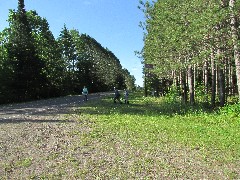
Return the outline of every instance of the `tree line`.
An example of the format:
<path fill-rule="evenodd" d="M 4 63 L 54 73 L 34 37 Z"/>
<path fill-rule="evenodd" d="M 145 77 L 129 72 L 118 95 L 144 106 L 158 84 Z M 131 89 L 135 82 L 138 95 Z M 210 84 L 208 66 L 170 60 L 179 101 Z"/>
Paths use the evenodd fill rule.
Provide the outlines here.
<path fill-rule="evenodd" d="M 213 106 L 219 103 L 222 107 L 227 102 L 229 97 L 238 95 L 238 102 L 240 98 L 240 66 L 239 37 L 240 33 L 239 28 L 240 2 L 235 0 L 203 1 L 194 0 L 188 1 L 161 0 L 153 1 L 141 1 L 139 7 L 145 15 L 145 21 L 140 24 L 144 31 L 144 47 L 141 53 L 144 64 L 153 66 L 153 69 L 144 68 L 145 82 L 148 91 L 155 89 L 159 94 L 164 93 L 174 89 L 184 103 L 194 104 L 198 101 L 207 102 Z"/>
<path fill-rule="evenodd" d="M 93 38 L 86 34 L 81 34 L 78 30 L 74 29 L 69 30 L 65 24 L 60 34 L 56 39 L 50 29 L 46 18 L 39 16 L 35 10 L 26 11 L 25 8 L 24 0 L 19 0 L 17 10 L 10 10 L 8 18 L 9 26 L 4 29 L 0 34 L 0 103 L 20 102 L 30 100 L 60 96 L 71 94 L 79 94 L 84 84 L 88 87 L 90 92 L 108 91 L 114 89 L 112 87 L 134 89 L 135 78 L 131 75 L 127 69 L 122 68 L 119 60 L 109 49 L 102 47 L 100 43 Z"/>

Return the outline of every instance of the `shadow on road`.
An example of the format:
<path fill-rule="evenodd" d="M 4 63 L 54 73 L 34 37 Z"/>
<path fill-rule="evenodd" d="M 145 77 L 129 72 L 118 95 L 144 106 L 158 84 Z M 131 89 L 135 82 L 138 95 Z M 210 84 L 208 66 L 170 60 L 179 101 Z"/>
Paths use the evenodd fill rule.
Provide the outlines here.
<path fill-rule="evenodd" d="M 57 116 L 59 116 L 68 114 L 72 113 L 73 109 L 85 103 L 83 100 L 83 96 L 81 95 L 75 95 L 73 96 L 69 96 L 50 99 L 35 101 L 23 103 L 0 106 L 0 124 L 3 123 L 10 123 L 33 122 L 37 123 L 42 122 L 72 122 L 70 121 L 64 121 L 58 118 Z M 107 93 L 101 93 L 103 94 L 97 93 L 99 94 L 90 94 L 88 97 L 89 101 L 91 101 L 98 98 L 104 97 Z"/>
<path fill-rule="evenodd" d="M 2 122 L 2 124 L 7 123 L 27 123 L 25 122 L 32 123 L 73 123 L 77 121 L 71 120 L 50 120 L 34 119 L 1 119 L 0 121 L 0 125 Z"/>

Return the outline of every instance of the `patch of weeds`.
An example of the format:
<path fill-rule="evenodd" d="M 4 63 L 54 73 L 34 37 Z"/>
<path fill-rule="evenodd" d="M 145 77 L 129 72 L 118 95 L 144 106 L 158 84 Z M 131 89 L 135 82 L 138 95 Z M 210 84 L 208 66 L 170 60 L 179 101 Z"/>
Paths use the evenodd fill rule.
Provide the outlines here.
<path fill-rule="evenodd" d="M 50 154 L 49 154 L 46 159 L 47 160 L 54 160 L 58 158 L 60 154 L 58 152 L 54 152 Z"/>
<path fill-rule="evenodd" d="M 48 180 L 51 179 L 49 180 L 58 179 L 63 179 L 63 175 L 65 175 L 61 172 L 57 172 L 59 173 L 46 173 L 48 174 L 45 173 L 39 176 L 39 179 L 44 180 Z"/>
<path fill-rule="evenodd" d="M 26 168 L 31 166 L 32 164 L 33 158 L 27 158 L 20 160 L 16 162 L 16 166 L 19 167 L 25 168 L 24 167 Z"/>
<path fill-rule="evenodd" d="M 73 177 L 76 179 L 86 179 L 88 172 L 88 170 L 84 169 L 79 169 L 75 174 L 74 172 Z"/>
<path fill-rule="evenodd" d="M 34 180 L 32 179 L 38 179 L 38 176 L 34 174 L 30 175 L 29 175 L 28 179 Z"/>
<path fill-rule="evenodd" d="M 78 130 L 74 130 L 70 132 L 69 131 L 69 136 L 73 136 L 80 135 L 82 133 Z"/>
<path fill-rule="evenodd" d="M 229 179 L 233 179 L 231 180 L 235 179 L 238 179 L 239 178 L 239 174 L 235 171 L 227 171 L 226 174 L 228 174 Z"/>
<path fill-rule="evenodd" d="M 8 164 L 3 164 L 4 171 L 8 173 L 12 172 L 14 167 L 13 163 L 6 163 Z"/>
<path fill-rule="evenodd" d="M 74 157 L 70 156 L 68 159 L 69 163 L 73 165 L 74 167 L 78 167 L 79 165 L 79 161 Z"/>
<path fill-rule="evenodd" d="M 235 103 L 237 104 L 229 104 L 221 108 L 220 107 L 219 113 L 224 115 L 231 116 L 232 118 L 236 117 L 240 117 L 240 103 Z"/>

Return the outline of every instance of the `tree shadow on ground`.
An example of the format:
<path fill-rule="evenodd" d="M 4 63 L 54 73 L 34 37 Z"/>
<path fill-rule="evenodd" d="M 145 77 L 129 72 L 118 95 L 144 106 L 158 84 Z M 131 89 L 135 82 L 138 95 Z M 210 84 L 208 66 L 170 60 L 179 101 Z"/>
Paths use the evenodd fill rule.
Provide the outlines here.
<path fill-rule="evenodd" d="M 71 120 L 60 120 L 58 119 L 54 120 L 50 120 L 34 119 L 21 119 L 16 118 L 14 119 L 0 119 L 0 124 L 6 124 L 11 123 L 15 124 L 24 123 L 74 123 L 77 121 Z"/>
<path fill-rule="evenodd" d="M 31 122 L 35 123 L 48 122 L 53 122 L 51 123 L 60 122 L 65 122 L 62 120 L 60 120 L 59 117 L 68 114 L 75 114 L 74 108 L 75 109 L 85 103 L 83 100 L 83 96 L 81 95 L 75 95 L 73 96 L 69 96 L 50 99 L 41 100 L 29 102 L 13 104 L 5 105 L 1 105 L 0 108 L 0 124 L 3 123 L 12 123 Z M 106 95 L 104 94 L 90 94 L 89 97 L 90 101 Z M 70 121 L 65 121 L 66 122 L 72 122 Z"/>

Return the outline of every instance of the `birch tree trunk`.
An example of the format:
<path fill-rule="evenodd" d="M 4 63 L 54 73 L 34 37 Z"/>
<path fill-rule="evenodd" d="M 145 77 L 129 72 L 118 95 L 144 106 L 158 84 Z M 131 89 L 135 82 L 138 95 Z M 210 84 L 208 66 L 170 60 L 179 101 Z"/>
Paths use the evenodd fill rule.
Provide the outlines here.
<path fill-rule="evenodd" d="M 228 67 L 229 71 L 229 79 L 228 77 L 229 81 L 228 79 L 229 83 L 229 94 L 230 96 L 233 95 L 234 90 L 233 75 L 233 68 L 231 62 L 229 65 L 229 69 Z"/>
<path fill-rule="evenodd" d="M 233 46 L 234 52 L 234 56 L 236 68 L 236 72 L 237 80 L 238 92 L 239 100 L 240 102 L 240 57 L 238 41 L 238 33 L 236 19 L 234 12 L 235 0 L 229 0 L 230 14 L 231 22 L 230 20 L 231 31 Z"/>
<path fill-rule="evenodd" d="M 194 93 L 195 88 L 194 87 L 194 78 L 193 69 L 191 65 L 189 65 L 188 70 L 188 81 L 189 91 L 190 103 L 192 106 L 195 102 Z"/>
<path fill-rule="evenodd" d="M 229 64 L 229 60 L 230 62 L 229 58 L 226 58 L 224 67 L 225 81 L 225 101 L 226 103 L 229 95 L 230 86 L 229 83 L 229 68 L 228 70 Z"/>
<path fill-rule="evenodd" d="M 211 106 L 213 107 L 215 106 L 216 96 L 216 70 L 215 63 L 214 50 L 212 50 L 211 57 L 211 63 L 212 79 L 212 84 L 211 99 Z"/>
<path fill-rule="evenodd" d="M 177 87 L 178 85 L 178 78 L 176 74 L 176 70 L 173 70 L 172 72 L 173 82 L 173 86 Z"/>
<path fill-rule="evenodd" d="M 208 62 L 209 61 L 205 60 L 203 68 L 203 81 L 205 89 L 206 98 L 205 101 L 208 102 L 208 90 L 209 92 L 208 83 Z"/>

